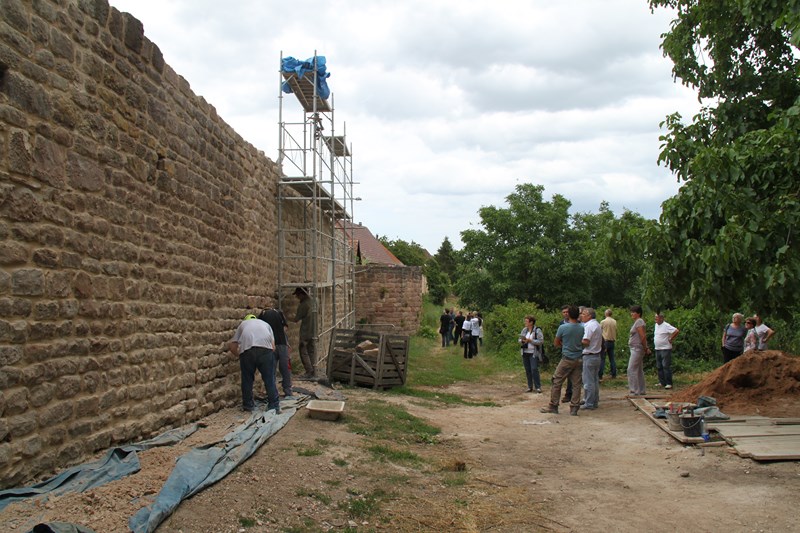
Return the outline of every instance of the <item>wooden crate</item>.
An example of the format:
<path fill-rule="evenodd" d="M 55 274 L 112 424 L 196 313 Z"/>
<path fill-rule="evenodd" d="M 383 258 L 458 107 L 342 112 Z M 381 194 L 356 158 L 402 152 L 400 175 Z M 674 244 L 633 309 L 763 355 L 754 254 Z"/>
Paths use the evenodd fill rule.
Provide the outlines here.
<path fill-rule="evenodd" d="M 374 388 L 389 388 L 405 384 L 406 377 L 409 340 L 407 336 L 394 335 L 363 330 L 337 329 L 332 332 L 329 354 L 328 376 L 331 381 L 345 382 L 354 385 L 368 386 Z M 358 352 L 356 347 L 367 339 L 378 346 L 377 353 L 367 354 Z"/>

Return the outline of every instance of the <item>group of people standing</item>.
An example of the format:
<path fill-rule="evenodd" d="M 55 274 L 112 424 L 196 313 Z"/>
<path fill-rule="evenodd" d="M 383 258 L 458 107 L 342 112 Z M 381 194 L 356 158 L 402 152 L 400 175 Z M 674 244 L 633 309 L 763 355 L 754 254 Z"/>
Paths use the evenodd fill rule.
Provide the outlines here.
<path fill-rule="evenodd" d="M 478 355 L 478 347 L 483 345 L 483 320 L 480 312 L 468 312 L 466 317 L 461 310 L 456 312 L 455 309 L 445 309 L 440 317 L 440 325 L 439 332 L 441 336 L 442 347 L 449 347 L 451 343 L 455 346 L 462 346 L 464 353 L 464 358 L 472 358 Z"/>
<path fill-rule="evenodd" d="M 612 378 L 617 376 L 615 353 L 617 324 L 610 309 L 605 310 L 605 319 L 597 323 L 595 310 L 589 307 L 563 306 L 562 311 L 563 320 L 556 333 L 554 344 L 561 349 L 562 357 L 553 374 L 553 384 L 548 405 L 540 410 L 544 413 L 557 413 L 562 386 L 566 381 L 567 389 L 561 403 L 570 403 L 570 415 L 577 415 L 579 409 L 597 409 L 599 402 L 599 384 L 604 372 L 606 355 L 609 359 Z M 723 332 L 722 347 L 725 363 L 747 351 L 768 349 L 768 342 L 775 332 L 756 315 L 745 320 L 741 313 L 735 313 Z M 630 395 L 646 395 L 644 367 L 645 357 L 653 353 L 648 342 L 642 306 L 636 305 L 629 308 L 633 323 L 630 329 L 628 343 L 630 354 L 627 370 L 628 387 Z M 668 323 L 662 311 L 656 311 L 654 321 L 653 345 L 659 384 L 666 389 L 672 389 L 672 356 L 673 342 L 680 332 L 678 328 Z M 541 359 L 541 349 L 544 342 L 541 329 L 535 326 L 536 320 L 534 316 L 525 316 L 525 326 L 520 334 L 522 358 L 528 382 L 528 392 L 541 392 L 538 364 Z M 581 400 L 581 387 L 585 392 L 585 399 Z"/>
<path fill-rule="evenodd" d="M 765 324 L 759 315 L 755 315 L 744 320 L 744 315 L 740 313 L 733 313 L 732 322 L 724 327 L 722 337 L 722 347 L 723 361 L 727 363 L 746 352 L 754 350 L 766 350 L 770 339 L 775 334 L 774 330 Z"/>

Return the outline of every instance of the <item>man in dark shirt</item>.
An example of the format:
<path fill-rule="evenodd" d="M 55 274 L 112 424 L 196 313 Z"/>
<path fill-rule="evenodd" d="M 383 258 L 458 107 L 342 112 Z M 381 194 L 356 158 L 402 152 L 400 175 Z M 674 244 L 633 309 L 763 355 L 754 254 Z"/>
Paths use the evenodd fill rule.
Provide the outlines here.
<path fill-rule="evenodd" d="M 289 352 L 288 338 L 286 333 L 287 323 L 286 319 L 282 311 L 278 309 L 273 308 L 262 311 L 258 318 L 268 323 L 271 327 L 275 338 L 276 352 L 278 359 L 278 368 L 282 378 L 281 385 L 286 398 L 292 398 L 292 379 Z"/>

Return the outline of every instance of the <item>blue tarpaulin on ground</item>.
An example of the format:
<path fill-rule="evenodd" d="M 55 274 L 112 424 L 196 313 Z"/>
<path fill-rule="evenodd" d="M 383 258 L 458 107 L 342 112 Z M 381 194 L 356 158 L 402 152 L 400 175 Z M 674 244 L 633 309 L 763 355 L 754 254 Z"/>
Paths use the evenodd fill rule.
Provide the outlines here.
<path fill-rule="evenodd" d="M 186 428 L 180 428 L 167 431 L 152 439 L 129 445 L 112 449 L 102 458 L 96 461 L 75 466 L 49 479 L 29 487 L 0 491 L 0 512 L 11 503 L 33 497 L 64 494 L 70 492 L 80 493 L 140 471 L 140 464 L 136 452 L 159 446 L 171 445 L 181 441 L 199 429 L 200 424 L 194 424 Z"/>
<path fill-rule="evenodd" d="M 327 72 L 326 65 L 326 60 L 325 56 L 316 56 L 303 61 L 290 57 L 284 57 L 282 60 L 282 72 L 295 73 L 298 77 L 302 78 L 308 73 L 313 76 L 314 66 L 314 62 L 316 59 L 317 71 L 317 96 L 324 100 L 328 99 L 330 95 L 330 90 L 327 84 L 327 79 L 331 74 Z M 284 81 L 282 85 L 282 90 L 286 93 L 292 93 L 292 89 L 288 82 Z"/>
<path fill-rule="evenodd" d="M 153 503 L 137 512 L 129 521 L 129 527 L 135 533 L 150 533 L 177 508 L 181 501 L 193 495 L 223 478 L 237 466 L 248 458 L 270 437 L 282 428 L 295 413 L 296 409 L 282 404 L 282 412 L 276 415 L 273 410 L 254 412 L 246 422 L 225 436 L 221 441 L 195 448 L 178 459 L 175 467 Z"/>

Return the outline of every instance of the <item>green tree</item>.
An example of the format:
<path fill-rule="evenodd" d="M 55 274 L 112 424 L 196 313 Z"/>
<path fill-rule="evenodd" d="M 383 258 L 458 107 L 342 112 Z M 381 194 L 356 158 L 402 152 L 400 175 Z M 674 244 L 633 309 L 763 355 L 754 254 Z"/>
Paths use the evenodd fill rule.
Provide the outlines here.
<path fill-rule="evenodd" d="M 455 288 L 462 304 L 485 309 L 512 299 L 535 302 L 544 307 L 553 307 L 565 302 L 577 301 L 584 293 L 584 278 L 581 274 L 583 255 L 575 244 L 579 237 L 570 226 L 569 201 L 561 195 L 554 195 L 552 201 L 545 201 L 542 196 L 544 188 L 540 185 L 523 184 L 515 186 L 515 192 L 507 197 L 508 208 L 484 207 L 479 210 L 482 228 L 466 230 L 461 233 L 461 239 L 464 244 L 455 282 Z"/>
<path fill-rule="evenodd" d="M 800 55 L 797 48 L 800 37 L 800 3 L 796 0 L 776 2 L 765 0 L 649 0 L 651 8 L 666 7 L 675 9 L 677 14 L 669 32 L 663 35 L 662 50 L 674 63 L 673 74 L 685 84 L 696 89 L 700 98 L 710 103 L 687 125 L 677 113 L 667 117 L 660 159 L 684 183 L 676 196 L 664 203 L 660 223 L 648 234 L 646 253 L 653 258 L 654 269 L 651 287 L 675 299 L 739 310 L 744 305 L 764 313 L 785 313 L 788 307 L 796 304 L 800 290 L 800 251 L 796 229 L 800 220 L 800 99 Z"/>
<path fill-rule="evenodd" d="M 426 277 L 428 286 L 428 293 L 433 303 L 437 305 L 443 305 L 446 297 L 450 294 L 450 282 L 448 276 L 441 270 L 440 266 L 435 258 L 431 258 L 426 264 L 423 271 Z"/>
<path fill-rule="evenodd" d="M 451 280 L 456 271 L 456 260 L 453 247 L 447 236 L 445 236 L 439 248 L 434 256 L 440 267 L 442 272 L 448 275 Z"/>
<path fill-rule="evenodd" d="M 387 238 L 378 236 L 377 239 L 399 259 L 404 264 L 408 266 L 424 266 L 431 255 L 421 246 L 413 241 L 410 243 L 402 239 L 390 240 Z"/>

